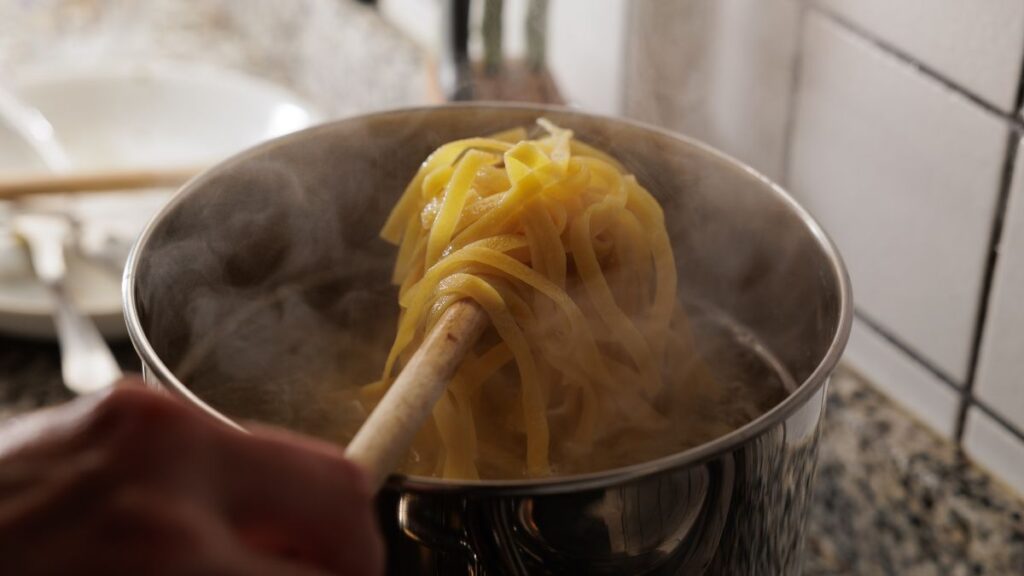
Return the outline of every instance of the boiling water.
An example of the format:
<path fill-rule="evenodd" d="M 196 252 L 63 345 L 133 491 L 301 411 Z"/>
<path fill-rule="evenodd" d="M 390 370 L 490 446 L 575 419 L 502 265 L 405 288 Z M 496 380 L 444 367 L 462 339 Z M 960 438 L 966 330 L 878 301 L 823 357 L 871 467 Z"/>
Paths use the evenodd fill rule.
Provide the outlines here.
<path fill-rule="evenodd" d="M 752 420 L 771 409 L 796 389 L 797 383 L 790 373 L 771 351 L 753 332 L 723 313 L 707 308 L 698 308 L 698 313 L 691 317 L 698 349 L 710 367 L 723 391 L 723 404 L 709 414 L 736 428 Z"/>
<path fill-rule="evenodd" d="M 713 375 L 713 383 L 702 390 L 688 389 L 689 382 L 665 374 L 665 382 L 669 390 L 658 406 L 659 411 L 668 416 L 670 423 L 668 429 L 653 431 L 632 431 L 604 441 L 588 456 L 556 463 L 555 474 L 577 474 L 625 466 L 674 454 L 711 441 L 749 423 L 774 407 L 795 390 L 797 383 L 782 364 L 755 334 L 723 313 L 708 307 L 690 305 L 689 310 L 691 326 L 699 353 Z"/>
<path fill-rule="evenodd" d="M 383 292 L 356 307 L 341 307 L 360 311 L 359 317 L 339 316 L 293 304 L 307 301 L 312 297 L 275 296 L 275 304 L 260 303 L 222 323 L 228 334 L 218 334 L 210 341 L 221 343 L 206 354 L 199 345 L 194 358 L 183 361 L 178 367 L 194 392 L 214 407 L 239 420 L 256 420 L 287 427 L 344 445 L 352 438 L 367 415 L 357 393 L 360 387 L 378 378 L 394 333 L 396 314 L 391 292 Z M 677 453 L 712 440 L 743 426 L 771 409 L 796 388 L 796 382 L 766 346 L 751 331 L 712 307 L 690 304 L 686 306 L 697 349 L 712 374 L 714 384 L 697 390 L 682 374 L 665 374 L 665 392 L 655 406 L 668 420 L 668 426 L 655 430 L 626 430 L 599 441 L 594 448 L 575 454 L 552 454 L 553 474 L 577 474 L 624 466 Z M 478 464 L 483 478 L 522 477 L 522 472 L 488 469 L 486 456 Z M 281 335 L 308 334 L 301 339 Z M 325 292 L 337 295 L 336 286 Z M 294 308 L 304 312 L 281 313 Z M 225 348 L 225 342 L 238 344 Z"/>
<path fill-rule="evenodd" d="M 687 305 L 690 324 L 699 354 L 714 378 L 708 386 L 697 387 L 682 374 L 664 374 L 665 392 L 655 402 L 656 409 L 667 418 L 668 426 L 656 429 L 627 429 L 599 441 L 594 447 L 575 453 L 552 453 L 552 473 L 558 475 L 579 474 L 620 467 L 671 455 L 713 440 L 750 422 L 774 407 L 796 388 L 796 383 L 782 364 L 752 332 L 723 313 L 709 307 Z M 326 426 L 312 429 L 304 425 L 305 430 L 343 445 L 349 441 L 367 415 L 357 397 L 357 388 L 377 375 L 383 360 L 383 354 L 391 337 L 388 333 L 358 343 L 348 340 L 344 354 L 345 378 L 333 378 L 333 384 L 315 404 L 332 412 Z M 481 456 L 477 463 L 481 478 L 522 478 L 526 472 L 493 467 L 486 456 L 487 446 L 480 445 Z M 434 455 L 418 455 L 414 452 L 406 466 L 407 470 L 417 470 L 414 461 L 418 457 L 433 462 Z M 525 449 L 517 458 L 525 462 Z M 505 444 L 501 449 L 507 452 L 510 448 Z"/>

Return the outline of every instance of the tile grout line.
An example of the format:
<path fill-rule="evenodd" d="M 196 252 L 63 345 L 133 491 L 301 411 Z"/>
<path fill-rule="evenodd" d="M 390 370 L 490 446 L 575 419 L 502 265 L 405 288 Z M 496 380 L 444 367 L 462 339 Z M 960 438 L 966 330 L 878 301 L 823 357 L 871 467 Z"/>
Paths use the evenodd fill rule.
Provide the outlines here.
<path fill-rule="evenodd" d="M 880 323 L 872 318 L 861 309 L 855 309 L 856 318 L 870 328 L 879 336 L 906 356 L 934 376 L 944 384 L 948 386 L 959 396 L 964 395 L 964 389 L 956 380 L 948 375 L 941 369 L 933 364 L 920 353 L 901 340 Z"/>
<path fill-rule="evenodd" d="M 868 316 L 861 310 L 855 310 L 856 318 L 873 331 L 880 337 L 907 357 L 913 362 L 931 374 L 944 385 L 951 389 L 961 400 L 960 405 L 974 405 L 1004 428 L 1012 435 L 1024 442 L 1024 431 L 993 410 L 990 406 L 978 399 L 970 392 L 950 378 L 921 355 Z M 865 381 L 871 382 L 869 378 Z"/>
<path fill-rule="evenodd" d="M 1011 124 L 1019 130 L 1024 129 L 1024 120 L 1015 115 L 1020 108 L 1019 98 L 1011 112 L 1006 112 L 944 75 L 934 68 L 916 59 L 906 52 L 879 38 L 866 29 L 838 14 L 828 9 L 812 3 L 807 9 L 816 12 L 856 36 L 870 43 L 883 52 L 905 64 L 913 67 L 916 71 L 966 99 L 973 104 Z"/>
<path fill-rule="evenodd" d="M 790 78 L 789 89 L 789 101 L 787 105 L 782 146 L 783 146 L 780 170 L 780 182 L 789 192 L 791 187 L 790 178 L 790 164 L 796 123 L 796 119 L 800 96 L 800 87 L 802 79 L 802 68 L 804 57 L 805 25 L 808 8 L 802 1 L 798 4 L 797 27 L 797 34 L 794 53 L 792 57 L 793 70 Z"/>
<path fill-rule="evenodd" d="M 970 394 L 968 400 L 971 405 L 984 413 L 1001 427 L 1013 436 L 1024 445 L 1024 431 L 1018 429 L 1016 425 L 1009 421 L 998 413 L 986 403 L 981 401 Z"/>
<path fill-rule="evenodd" d="M 967 379 L 963 390 L 964 394 L 957 417 L 955 439 L 958 444 L 962 444 L 968 411 L 974 400 L 974 387 L 977 377 L 978 367 L 987 319 L 995 273 L 998 261 L 999 247 L 1003 233 L 1007 206 L 1013 182 L 1015 162 L 1020 140 L 1017 130 L 1009 129 L 1007 137 L 1006 152 L 1000 180 L 997 201 L 992 220 L 988 248 L 973 329 Z"/>
<path fill-rule="evenodd" d="M 1020 147 L 1021 129 L 1019 125 L 1014 124 L 1009 131 L 995 214 L 994 214 L 981 294 L 974 329 L 971 355 L 967 380 L 956 425 L 956 442 L 962 446 L 969 409 L 972 405 L 977 406 L 1009 430 L 1020 436 L 1020 432 L 978 400 L 974 394 L 974 390 L 987 319 L 992 287 L 999 254 L 999 250 L 1005 224 L 1006 212 L 1013 183 L 1017 154 Z M 1022 47 L 1018 69 L 1018 83 L 1014 103 L 1014 110 L 1019 111 L 1024 105 L 1024 47 Z"/>

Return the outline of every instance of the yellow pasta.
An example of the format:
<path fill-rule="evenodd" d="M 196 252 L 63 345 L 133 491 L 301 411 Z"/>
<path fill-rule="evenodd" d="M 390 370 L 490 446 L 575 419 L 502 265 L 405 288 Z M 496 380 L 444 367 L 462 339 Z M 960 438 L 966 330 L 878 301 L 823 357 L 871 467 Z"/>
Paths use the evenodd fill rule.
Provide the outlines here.
<path fill-rule="evenodd" d="M 361 398 L 372 409 L 447 305 L 461 298 L 472 298 L 487 312 L 492 325 L 456 375 L 415 444 L 403 471 L 454 478 L 516 478 L 585 471 L 629 461 L 629 454 L 606 454 L 602 442 L 634 436 L 652 439 L 667 429 L 685 395 L 666 388 L 708 388 L 710 379 L 698 357 L 676 294 L 677 271 L 661 208 L 655 199 L 612 157 L 574 139 L 572 132 L 540 119 L 544 134 L 531 140 L 521 127 L 486 138 L 472 138 L 444 144 L 426 159 L 393 210 L 382 231 L 383 238 L 399 247 L 393 278 L 399 289 L 400 314 L 397 331 L 380 380 L 362 388 Z M 667 365 L 688 367 L 673 375 Z"/>

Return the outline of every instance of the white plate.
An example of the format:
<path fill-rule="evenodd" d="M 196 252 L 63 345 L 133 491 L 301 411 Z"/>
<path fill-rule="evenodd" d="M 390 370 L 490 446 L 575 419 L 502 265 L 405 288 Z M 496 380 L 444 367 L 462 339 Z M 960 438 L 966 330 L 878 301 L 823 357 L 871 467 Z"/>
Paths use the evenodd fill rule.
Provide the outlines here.
<path fill-rule="evenodd" d="M 62 148 L 55 140 L 52 127 L 39 111 L 26 105 L 12 94 L 0 88 L 0 172 L 11 171 L 33 171 L 66 170 L 68 163 Z"/>
<path fill-rule="evenodd" d="M 5 239 L 0 253 L 5 270 L 0 273 L 0 331 L 25 336 L 48 339 L 54 337 L 54 328 L 51 316 L 51 305 L 48 294 L 29 272 L 29 265 L 22 255 L 21 246 Z M 125 325 L 121 311 L 120 278 L 116 271 L 77 257 L 72 252 L 68 256 L 69 291 L 82 312 L 91 316 L 102 333 L 110 338 L 119 338 L 125 334 Z"/>
<path fill-rule="evenodd" d="M 310 106 L 288 91 L 268 82 L 225 70 L 158 66 L 87 72 L 50 72 L 23 79 L 13 91 L 24 104 L 41 112 L 65 152 L 69 171 L 151 167 L 188 167 L 209 165 L 261 141 L 307 127 L 319 119 Z M 0 209 L 0 332 L 50 339 L 54 336 L 47 293 L 32 277 L 20 243 L 10 236 Z M 90 226 L 107 228 L 130 243 L 152 215 L 171 196 L 171 189 L 43 198 L 32 202 L 44 208 L 58 208 Z M 69 285 L 76 302 L 96 320 L 102 332 L 110 338 L 124 337 L 125 329 L 121 311 L 120 276 L 116 270 L 71 257 L 69 261 Z"/>
<path fill-rule="evenodd" d="M 14 91 L 25 103 L 38 109 L 52 125 L 58 139 L 66 150 L 72 169 L 161 166 L 193 166 L 213 162 L 261 141 L 306 127 L 315 121 L 310 107 L 290 92 L 266 81 L 219 69 L 170 67 L 161 65 L 92 72 L 52 72 L 23 78 Z"/>

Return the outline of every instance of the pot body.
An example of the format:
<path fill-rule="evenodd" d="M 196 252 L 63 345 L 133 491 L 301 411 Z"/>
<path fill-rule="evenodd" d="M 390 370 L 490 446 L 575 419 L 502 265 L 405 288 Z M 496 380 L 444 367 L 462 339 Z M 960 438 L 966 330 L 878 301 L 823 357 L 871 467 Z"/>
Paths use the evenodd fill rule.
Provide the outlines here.
<path fill-rule="evenodd" d="M 671 468 L 617 483 L 543 495 L 526 492 L 495 495 L 484 491 L 436 493 L 392 484 L 380 496 L 380 519 L 389 547 L 389 574 L 497 574 L 520 575 L 557 574 L 665 574 L 793 575 L 800 574 L 804 526 L 810 503 L 826 388 L 822 387 L 796 412 L 744 444 L 701 463 Z"/>
<path fill-rule="evenodd" d="M 547 117 L 619 159 L 662 203 L 685 299 L 709 305 L 746 329 L 794 384 L 788 397 L 765 414 L 730 434 L 682 453 L 627 468 L 583 476 L 530 481 L 452 482 L 422 478 L 392 477 L 378 499 L 392 574 L 797 574 L 829 378 L 849 334 L 852 307 L 849 283 L 839 255 L 817 224 L 781 189 L 741 164 L 697 142 L 639 124 L 560 109 L 477 104 L 387 112 L 339 121 L 275 140 L 234 157 L 190 181 L 144 231 L 125 273 L 126 319 L 150 383 L 177 394 L 232 426 L 243 420 L 259 420 L 330 439 L 343 437 L 349 398 L 339 391 L 338 374 L 350 381 L 370 381 L 393 327 L 394 288 L 389 281 L 393 250 L 376 236 L 384 218 L 423 158 L 442 142 L 499 131 Z"/>

